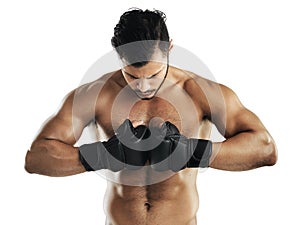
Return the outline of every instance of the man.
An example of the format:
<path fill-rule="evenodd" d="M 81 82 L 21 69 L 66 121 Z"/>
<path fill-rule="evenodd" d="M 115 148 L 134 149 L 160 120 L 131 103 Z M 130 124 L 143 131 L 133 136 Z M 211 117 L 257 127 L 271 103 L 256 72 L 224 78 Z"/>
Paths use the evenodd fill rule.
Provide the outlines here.
<path fill-rule="evenodd" d="M 272 138 L 257 116 L 243 106 L 234 92 L 229 88 L 188 71 L 169 65 L 169 55 L 172 45 L 165 22 L 165 17 L 162 12 L 134 9 L 124 13 L 115 28 L 112 43 L 123 65 L 121 69 L 107 74 L 95 81 L 81 86 L 68 94 L 57 113 L 46 122 L 32 144 L 26 156 L 25 169 L 30 173 L 36 173 L 51 176 L 66 176 L 91 171 L 106 171 L 109 179 L 105 199 L 106 224 L 111 225 L 143 224 L 178 225 L 192 225 L 197 224 L 198 197 L 196 187 L 197 167 L 208 167 L 225 170 L 239 171 L 274 165 L 277 160 L 276 146 Z M 80 137 L 84 128 L 94 123 L 102 132 L 99 138 L 106 141 L 87 144 L 78 147 L 74 146 Z M 208 141 L 213 123 L 225 139 L 222 143 Z"/>

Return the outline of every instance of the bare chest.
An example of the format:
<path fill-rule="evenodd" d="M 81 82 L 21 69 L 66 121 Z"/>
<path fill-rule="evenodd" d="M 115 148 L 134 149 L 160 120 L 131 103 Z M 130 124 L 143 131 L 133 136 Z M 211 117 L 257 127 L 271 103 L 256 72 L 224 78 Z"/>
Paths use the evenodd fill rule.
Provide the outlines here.
<path fill-rule="evenodd" d="M 108 137 L 113 135 L 114 131 L 125 121 L 123 120 L 129 119 L 133 124 L 138 123 L 142 123 L 148 126 L 160 126 L 164 122 L 168 121 L 174 124 L 179 129 L 182 134 L 190 137 L 193 136 L 198 136 L 201 125 L 201 110 L 194 107 L 190 105 L 183 101 L 171 101 L 157 97 L 153 98 L 155 99 L 144 101 L 146 100 L 140 100 L 133 102 L 126 100 L 119 101 L 115 102 L 110 105 L 107 105 L 105 112 L 99 117 L 97 121 L 100 125 L 104 132 Z"/>
<path fill-rule="evenodd" d="M 152 122 L 152 125 L 156 125 L 156 123 L 168 121 L 174 124 L 180 129 L 181 127 L 182 119 L 179 112 L 178 111 L 175 106 L 164 100 L 160 99 L 156 99 L 152 102 L 137 102 L 131 109 L 128 115 L 128 118 L 132 121 L 143 121 L 146 125 L 150 125 Z"/>

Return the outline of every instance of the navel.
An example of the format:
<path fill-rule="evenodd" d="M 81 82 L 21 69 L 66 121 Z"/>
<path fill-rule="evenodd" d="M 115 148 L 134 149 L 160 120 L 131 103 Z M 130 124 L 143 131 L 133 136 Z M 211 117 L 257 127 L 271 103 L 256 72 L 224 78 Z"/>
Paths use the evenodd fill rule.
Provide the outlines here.
<path fill-rule="evenodd" d="M 152 206 L 149 202 L 145 202 L 144 205 L 145 206 L 147 211 L 149 211 Z"/>

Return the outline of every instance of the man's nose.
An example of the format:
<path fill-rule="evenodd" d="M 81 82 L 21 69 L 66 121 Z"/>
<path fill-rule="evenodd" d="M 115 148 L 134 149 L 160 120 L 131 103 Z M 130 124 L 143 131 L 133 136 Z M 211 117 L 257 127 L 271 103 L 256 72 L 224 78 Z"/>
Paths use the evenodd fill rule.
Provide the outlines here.
<path fill-rule="evenodd" d="M 137 89 L 141 91 L 141 92 L 145 92 L 150 89 L 150 85 L 148 80 L 147 82 L 147 79 L 142 78 L 141 80 L 140 78 L 137 84 Z"/>

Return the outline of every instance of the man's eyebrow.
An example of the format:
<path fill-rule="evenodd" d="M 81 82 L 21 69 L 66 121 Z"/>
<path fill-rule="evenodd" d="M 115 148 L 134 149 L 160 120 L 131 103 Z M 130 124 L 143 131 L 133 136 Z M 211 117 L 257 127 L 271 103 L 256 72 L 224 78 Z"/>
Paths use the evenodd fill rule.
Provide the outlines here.
<path fill-rule="evenodd" d="M 147 79 L 152 77 L 160 73 L 163 69 L 162 67 L 159 71 L 154 74 L 147 77 L 145 78 Z M 140 79 L 134 75 L 133 75 L 129 73 L 124 70 L 123 69 L 124 73 L 125 73 L 135 79 Z"/>

